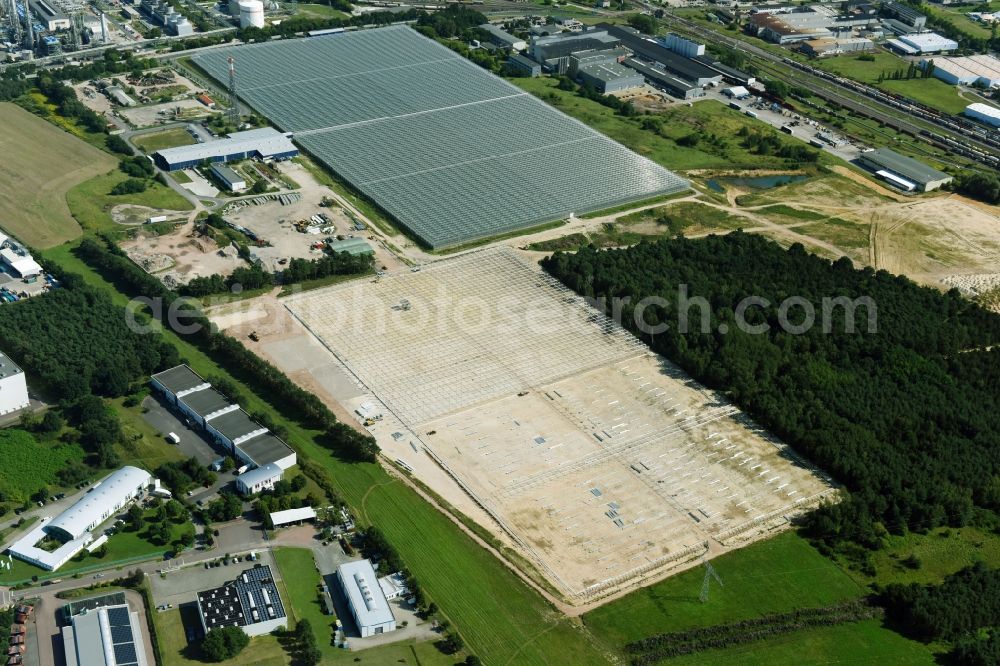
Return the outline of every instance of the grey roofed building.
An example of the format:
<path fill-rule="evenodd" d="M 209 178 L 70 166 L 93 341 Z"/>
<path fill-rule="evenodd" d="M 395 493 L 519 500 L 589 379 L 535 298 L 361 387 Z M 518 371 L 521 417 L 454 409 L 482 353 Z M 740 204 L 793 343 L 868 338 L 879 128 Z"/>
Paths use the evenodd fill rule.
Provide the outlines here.
<path fill-rule="evenodd" d="M 71 616 L 70 625 L 62 628 L 62 638 L 66 666 L 148 666 L 138 613 L 129 609 L 127 604 L 103 606 Z"/>
<path fill-rule="evenodd" d="M 491 42 L 499 46 L 520 51 L 525 49 L 527 45 L 526 41 L 507 32 L 500 27 L 489 23 L 479 25 L 479 29 L 489 33 Z"/>
<path fill-rule="evenodd" d="M 252 420 L 248 414 L 241 409 L 236 409 L 215 418 L 208 422 L 207 428 L 224 438 L 226 444 L 238 444 L 253 437 L 267 433 L 267 429 Z"/>
<path fill-rule="evenodd" d="M 207 417 L 235 406 L 224 396 L 220 393 L 210 388 L 205 389 L 193 392 L 179 398 L 178 402 L 203 420 Z"/>
<path fill-rule="evenodd" d="M 345 595 L 361 637 L 366 637 L 395 630 L 396 622 L 384 593 L 379 585 L 377 576 L 370 561 L 365 559 L 341 564 L 337 570 L 337 576 Z"/>
<path fill-rule="evenodd" d="M 703 96 L 705 94 L 702 88 L 690 82 L 675 77 L 663 70 L 653 67 L 651 63 L 644 62 L 635 58 L 626 58 L 624 64 L 642 74 L 649 84 L 681 99 L 692 99 Z"/>
<path fill-rule="evenodd" d="M 246 188 L 246 182 L 245 178 L 229 167 L 222 164 L 212 164 L 212 171 L 223 183 L 229 191 L 237 191 Z"/>
<path fill-rule="evenodd" d="M 176 396 L 194 390 L 198 390 L 211 386 L 203 378 L 186 365 L 179 365 L 151 376 L 152 381 L 162 389 L 168 391 Z"/>
<path fill-rule="evenodd" d="M 921 191 L 929 191 L 937 188 L 951 181 L 952 177 L 923 163 L 900 154 L 888 148 L 879 148 L 861 153 L 858 159 L 864 165 L 878 172 L 884 170 L 915 184 L 917 189 Z"/>
<path fill-rule="evenodd" d="M 265 433 L 251 438 L 237 445 L 238 452 L 260 467 L 273 463 L 285 469 L 295 464 L 296 454 L 287 443 L 270 433 Z"/>
<path fill-rule="evenodd" d="M 283 470 L 277 464 L 271 463 L 267 464 L 239 475 L 236 480 L 236 486 L 238 491 L 244 495 L 249 495 L 273 489 L 275 483 L 282 478 Z"/>
<path fill-rule="evenodd" d="M 292 131 L 303 148 L 386 211 L 424 246 L 442 248 L 527 229 L 556 220 L 688 189 L 685 180 L 570 117 L 407 26 L 389 26 L 316 39 L 274 41 L 208 50 L 193 56 L 195 62 L 219 81 L 226 81 L 229 55 L 240 61 L 240 95 L 248 104 L 284 129 Z"/>
<path fill-rule="evenodd" d="M 298 150 L 291 141 L 291 134 L 282 133 L 272 128 L 261 128 L 230 134 L 225 138 L 202 143 L 163 149 L 154 153 L 154 160 L 160 168 L 171 171 L 189 168 L 206 161 L 213 162 L 225 162 L 256 157 L 263 159 L 286 159 L 298 155 Z"/>
<path fill-rule="evenodd" d="M 618 37 L 611 35 L 606 29 L 595 29 L 577 33 L 561 33 L 533 38 L 531 43 L 530 50 L 531 57 L 538 62 L 548 64 L 556 61 L 560 58 L 567 57 L 576 52 L 587 50 L 601 50 L 621 45 Z"/>
<path fill-rule="evenodd" d="M 882 12 L 888 16 L 915 28 L 923 28 L 926 24 L 927 17 L 921 12 L 899 2 L 892 1 L 886 2 L 882 5 Z"/>
<path fill-rule="evenodd" d="M 212 629 L 229 626 L 237 626 L 250 636 L 266 634 L 287 625 L 286 614 L 269 566 L 258 564 L 239 575 L 236 579 L 217 588 L 206 590 L 197 594 L 197 603 L 202 626 L 206 633 Z"/>
<path fill-rule="evenodd" d="M 638 31 L 628 27 L 607 25 L 603 24 L 599 27 L 605 27 L 609 34 L 619 38 L 622 44 L 634 54 L 644 60 L 656 63 L 675 76 L 700 86 L 721 82 L 722 77 L 721 73 L 695 60 L 689 59 L 674 52 L 657 43 L 646 40 Z"/>
<path fill-rule="evenodd" d="M 644 80 L 642 75 L 634 70 L 622 66 L 615 62 L 585 64 L 577 69 L 578 76 L 585 85 L 589 85 L 605 94 L 643 86 Z"/>
<path fill-rule="evenodd" d="M 514 73 L 524 75 L 531 77 L 536 77 L 541 75 L 541 65 L 522 54 L 517 53 L 509 56 L 506 63 L 508 70 Z"/>

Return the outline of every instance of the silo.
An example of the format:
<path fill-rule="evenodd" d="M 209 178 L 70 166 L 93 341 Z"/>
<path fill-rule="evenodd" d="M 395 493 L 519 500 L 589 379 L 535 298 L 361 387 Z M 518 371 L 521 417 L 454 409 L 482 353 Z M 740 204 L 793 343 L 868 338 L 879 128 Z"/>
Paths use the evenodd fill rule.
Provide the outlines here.
<path fill-rule="evenodd" d="M 264 27 L 264 8 L 263 3 L 259 0 L 239 0 L 240 24 L 241 28 L 254 27 L 260 28 Z"/>

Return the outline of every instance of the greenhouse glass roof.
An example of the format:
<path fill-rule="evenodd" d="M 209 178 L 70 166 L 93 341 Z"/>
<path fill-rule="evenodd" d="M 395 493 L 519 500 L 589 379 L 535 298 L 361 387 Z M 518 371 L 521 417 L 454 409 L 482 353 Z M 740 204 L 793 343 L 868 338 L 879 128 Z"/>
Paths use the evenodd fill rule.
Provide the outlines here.
<path fill-rule="evenodd" d="M 228 56 L 235 57 L 240 97 L 285 131 L 294 132 L 296 142 L 384 209 L 430 247 L 446 247 L 583 213 L 683 190 L 687 182 L 403 25 L 349 33 L 212 50 L 193 57 L 196 63 L 220 81 L 228 80 Z"/>

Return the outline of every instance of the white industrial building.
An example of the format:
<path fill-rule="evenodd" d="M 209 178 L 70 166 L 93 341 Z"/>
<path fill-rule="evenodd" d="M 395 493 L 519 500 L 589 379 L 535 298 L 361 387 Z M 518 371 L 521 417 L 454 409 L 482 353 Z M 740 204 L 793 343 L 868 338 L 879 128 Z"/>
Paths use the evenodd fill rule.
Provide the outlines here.
<path fill-rule="evenodd" d="M 89 489 L 70 507 L 54 518 L 45 517 L 30 531 L 8 548 L 11 555 L 47 570 L 56 570 L 94 540 L 91 531 L 123 509 L 132 501 L 140 496 L 154 481 L 149 473 L 136 467 L 126 466 L 116 471 Z M 54 550 L 39 547 L 38 543 L 43 540 L 55 540 L 62 544 Z"/>
<path fill-rule="evenodd" d="M 958 49 L 958 43 L 936 33 L 928 32 L 902 35 L 896 39 L 887 40 L 886 45 L 904 55 L 918 55 L 950 52 Z"/>
<path fill-rule="evenodd" d="M 371 562 L 366 559 L 343 564 L 337 570 L 337 576 L 348 602 L 351 612 L 362 638 L 396 630 L 396 622 Z"/>
<path fill-rule="evenodd" d="M 694 58 L 705 55 L 705 45 L 684 38 L 676 34 L 671 33 L 664 39 L 659 40 L 666 48 L 687 58 Z"/>
<path fill-rule="evenodd" d="M 315 510 L 310 506 L 273 512 L 269 514 L 272 525 L 276 528 L 281 526 L 313 520 L 317 517 Z"/>
<path fill-rule="evenodd" d="M 246 472 L 237 477 L 236 482 L 237 490 L 244 495 L 249 495 L 273 489 L 275 483 L 281 479 L 283 474 L 283 469 L 276 464 L 270 463 Z"/>
<path fill-rule="evenodd" d="M 4 354 L 0 351 L 0 416 L 28 407 L 30 403 L 24 372 Z"/>
<path fill-rule="evenodd" d="M 70 616 L 71 624 L 61 629 L 66 666 L 148 666 L 148 662 L 141 629 L 141 621 L 138 612 L 130 609 L 126 602 L 114 605 L 92 608 Z"/>
<path fill-rule="evenodd" d="M 996 128 L 1000 126 L 1000 109 L 981 103 L 973 103 L 966 107 L 962 114 Z"/>
<path fill-rule="evenodd" d="M 35 261 L 27 249 L 17 243 L 10 237 L 0 231 L 0 261 L 3 265 L 4 269 L 23 279 L 29 279 L 41 275 L 43 271 L 42 267 Z"/>
<path fill-rule="evenodd" d="M 211 169 L 213 173 L 225 186 L 230 192 L 235 192 L 247 189 L 247 183 L 244 177 L 240 175 L 232 169 L 222 164 L 213 164 Z"/>
<path fill-rule="evenodd" d="M 291 141 L 291 134 L 279 132 L 273 128 L 267 127 L 229 134 L 226 138 L 209 141 L 202 143 L 163 149 L 153 154 L 154 160 L 161 169 L 173 171 L 195 167 L 205 161 L 214 162 L 227 162 L 253 158 L 281 160 L 289 159 L 298 155 L 299 151 Z"/>
<path fill-rule="evenodd" d="M 945 57 L 921 60 L 921 67 L 926 69 L 932 62 L 933 66 L 932 75 L 952 85 L 981 85 L 988 88 L 1000 87 L 1000 60 L 989 55 L 975 55 L 964 57 Z"/>

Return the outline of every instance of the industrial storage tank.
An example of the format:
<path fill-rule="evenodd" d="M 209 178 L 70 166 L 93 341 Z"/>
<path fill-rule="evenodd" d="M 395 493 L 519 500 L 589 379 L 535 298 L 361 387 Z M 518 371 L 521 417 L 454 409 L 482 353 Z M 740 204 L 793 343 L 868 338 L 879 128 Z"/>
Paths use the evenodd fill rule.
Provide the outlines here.
<path fill-rule="evenodd" d="M 238 5 L 240 13 L 240 24 L 241 28 L 252 27 L 256 27 L 260 28 L 264 27 L 264 4 L 259 0 L 240 0 Z"/>

